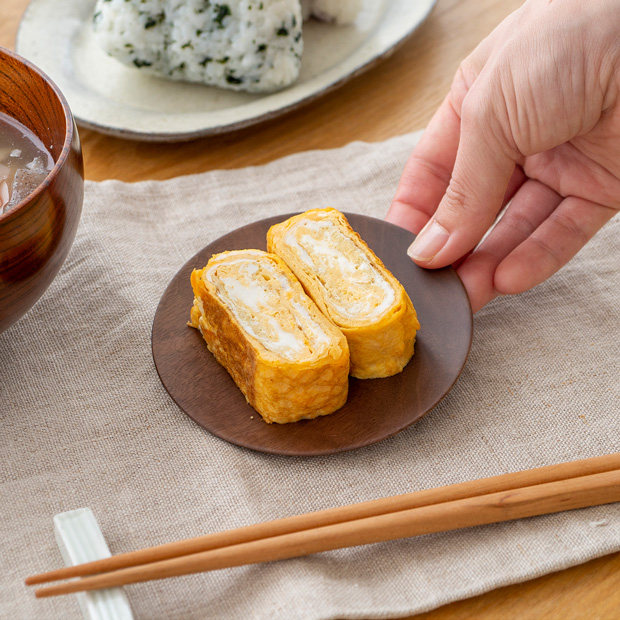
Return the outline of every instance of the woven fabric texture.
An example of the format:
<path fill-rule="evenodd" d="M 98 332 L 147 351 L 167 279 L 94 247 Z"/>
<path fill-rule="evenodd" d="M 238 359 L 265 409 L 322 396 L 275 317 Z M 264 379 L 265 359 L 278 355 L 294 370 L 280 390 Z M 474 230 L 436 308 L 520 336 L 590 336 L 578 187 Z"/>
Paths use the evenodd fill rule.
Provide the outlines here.
<path fill-rule="evenodd" d="M 613 220 L 570 264 L 545 283 L 523 295 L 497 299 L 475 315 L 473 347 L 465 369 L 451 393 L 424 419 L 391 439 L 353 452 L 312 458 L 272 456 L 237 447 L 210 435 L 178 409 L 161 385 L 151 357 L 150 329 L 159 299 L 175 272 L 199 249 L 237 227 L 268 216 L 324 206 L 384 218 L 405 161 L 419 135 L 411 134 L 377 144 L 353 143 L 341 149 L 296 154 L 261 167 L 204 173 L 161 182 L 87 182 L 82 222 L 69 257 L 50 289 L 27 315 L 0 337 L 0 459 L 0 619 L 80 618 L 75 596 L 38 600 L 23 584 L 24 576 L 63 565 L 54 540 L 52 518 L 56 513 L 87 506 L 94 511 L 113 554 L 274 518 L 555 463 L 620 451 L 620 267 L 620 219 Z M 127 586 L 126 590 L 137 619 L 154 620 L 310 620 L 395 618 L 567 567 L 620 549 L 620 505 L 613 505 L 320 554 L 310 557 Z"/>

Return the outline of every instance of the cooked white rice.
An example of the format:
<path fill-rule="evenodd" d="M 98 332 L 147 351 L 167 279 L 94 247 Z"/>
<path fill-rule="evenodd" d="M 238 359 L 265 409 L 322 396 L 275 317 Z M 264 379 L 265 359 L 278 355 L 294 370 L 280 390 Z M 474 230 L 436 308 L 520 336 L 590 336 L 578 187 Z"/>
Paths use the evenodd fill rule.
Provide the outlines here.
<path fill-rule="evenodd" d="M 301 0 L 303 16 L 305 20 L 313 16 L 323 21 L 334 22 L 337 24 L 342 25 L 353 23 L 362 8 L 363 0 Z"/>
<path fill-rule="evenodd" d="M 149 73 L 173 79 L 203 83 L 231 89 L 253 92 L 269 92 L 288 86 L 297 79 L 303 50 L 301 6 L 299 0 L 225 0 L 221 2 L 206 0 L 98 0 L 93 17 L 94 29 L 100 44 L 105 51 L 125 64 Z"/>

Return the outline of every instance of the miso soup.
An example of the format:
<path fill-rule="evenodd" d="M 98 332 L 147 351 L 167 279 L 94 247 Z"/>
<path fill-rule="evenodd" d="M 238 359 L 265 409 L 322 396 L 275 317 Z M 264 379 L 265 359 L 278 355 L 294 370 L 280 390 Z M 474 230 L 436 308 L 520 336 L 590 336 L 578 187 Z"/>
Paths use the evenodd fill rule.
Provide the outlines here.
<path fill-rule="evenodd" d="M 6 213 L 38 187 L 53 167 L 54 162 L 49 152 L 37 136 L 14 118 L 0 112 L 0 215 Z"/>

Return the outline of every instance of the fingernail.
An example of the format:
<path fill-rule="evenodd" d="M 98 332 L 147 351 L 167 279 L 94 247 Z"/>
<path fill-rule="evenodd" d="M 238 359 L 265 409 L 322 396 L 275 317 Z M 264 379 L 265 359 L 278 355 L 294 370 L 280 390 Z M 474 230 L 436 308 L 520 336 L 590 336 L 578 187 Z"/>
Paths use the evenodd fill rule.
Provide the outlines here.
<path fill-rule="evenodd" d="M 449 232 L 435 221 L 431 219 L 431 222 L 420 232 L 407 251 L 408 256 L 415 260 L 427 262 L 433 259 L 437 254 L 445 245 L 449 237 Z"/>

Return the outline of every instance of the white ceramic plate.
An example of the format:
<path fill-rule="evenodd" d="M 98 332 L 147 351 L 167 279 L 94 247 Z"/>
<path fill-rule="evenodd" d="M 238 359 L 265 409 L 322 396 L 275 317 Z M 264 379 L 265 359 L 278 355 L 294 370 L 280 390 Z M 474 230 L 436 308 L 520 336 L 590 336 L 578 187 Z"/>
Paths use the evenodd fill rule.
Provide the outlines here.
<path fill-rule="evenodd" d="M 145 75 L 116 61 L 99 48 L 92 35 L 91 21 L 95 0 L 31 0 L 19 26 L 16 50 L 48 74 L 64 94 L 78 123 L 111 135 L 150 141 L 179 141 L 235 130 L 275 117 L 308 102 L 341 84 L 385 58 L 423 22 L 437 0 L 368 0 L 354 25 L 340 26 L 312 21 L 304 23 L 304 51 L 300 76 L 295 84 L 275 94 L 254 95 L 194 84 L 166 80 Z"/>

